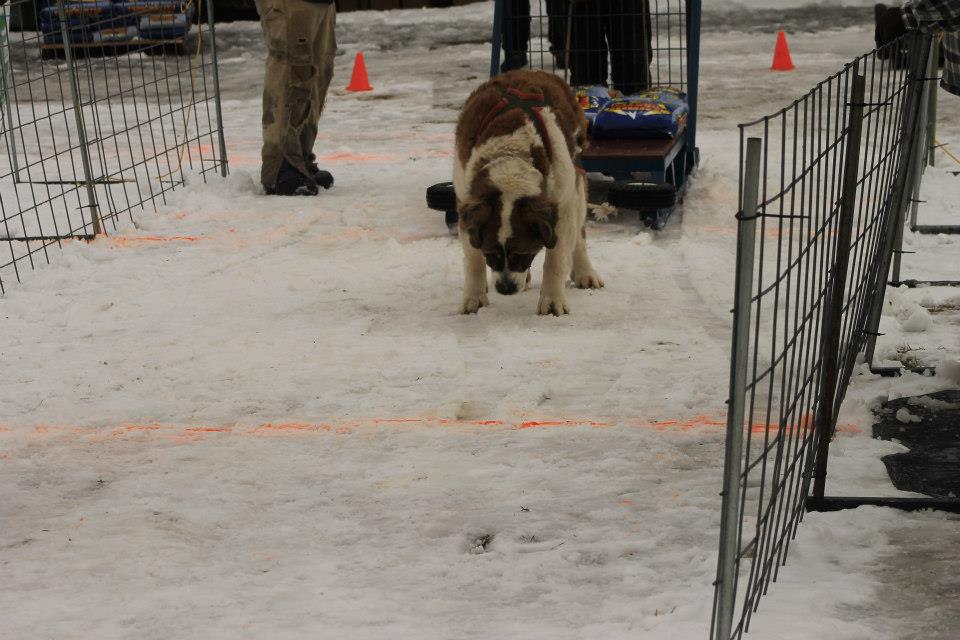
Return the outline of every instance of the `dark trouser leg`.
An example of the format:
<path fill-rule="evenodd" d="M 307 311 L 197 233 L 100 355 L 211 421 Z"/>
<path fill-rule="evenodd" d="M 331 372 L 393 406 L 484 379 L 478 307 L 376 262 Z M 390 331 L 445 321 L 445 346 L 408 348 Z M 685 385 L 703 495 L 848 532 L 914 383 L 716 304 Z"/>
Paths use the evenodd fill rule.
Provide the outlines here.
<path fill-rule="evenodd" d="M 320 60 L 315 55 L 315 45 L 322 36 L 324 26 L 328 25 L 332 34 L 332 21 L 335 11 L 332 5 L 311 3 L 304 0 L 258 0 L 257 5 L 261 15 L 261 24 L 268 51 L 264 84 L 263 137 L 261 182 L 268 190 L 278 186 L 282 167 L 287 165 L 303 177 L 309 177 L 304 148 L 310 140 L 304 141 L 304 128 L 307 138 L 315 137 L 316 122 L 321 108 L 320 82 L 329 83 L 329 73 L 332 69 L 332 49 L 328 60 Z"/>
<path fill-rule="evenodd" d="M 611 74 L 614 87 L 626 94 L 631 94 L 648 89 L 650 85 L 651 39 L 651 18 L 649 8 L 649 0 L 600 0 L 600 5 L 606 8 L 605 32 L 609 43 L 611 59 Z"/>
<path fill-rule="evenodd" d="M 563 53 L 566 49 L 567 29 L 567 20 L 569 0 L 546 0 L 546 8 L 548 16 L 548 35 L 551 52 L 561 57 L 561 63 Z"/>
<path fill-rule="evenodd" d="M 513 60 L 518 60 L 520 55 L 526 56 L 530 38 L 530 0 L 505 0 L 504 10 L 501 27 L 503 38 L 503 47 L 507 64 L 507 71 L 511 68 L 518 68 L 526 64 L 525 58 L 522 64 L 508 64 Z"/>
<path fill-rule="evenodd" d="M 316 139 L 319 122 L 333 75 L 336 46 L 335 30 L 336 20 L 336 10 L 332 3 L 326 5 L 318 4 L 318 11 L 324 14 L 313 39 L 313 57 L 317 70 L 314 80 L 310 102 L 310 111 L 300 134 L 301 151 L 308 164 L 314 161 L 313 147 Z"/>
<path fill-rule="evenodd" d="M 570 85 L 607 85 L 607 52 L 604 37 L 604 25 L 600 5 L 604 3 L 595 0 L 585 0 L 574 3 L 570 58 Z"/>

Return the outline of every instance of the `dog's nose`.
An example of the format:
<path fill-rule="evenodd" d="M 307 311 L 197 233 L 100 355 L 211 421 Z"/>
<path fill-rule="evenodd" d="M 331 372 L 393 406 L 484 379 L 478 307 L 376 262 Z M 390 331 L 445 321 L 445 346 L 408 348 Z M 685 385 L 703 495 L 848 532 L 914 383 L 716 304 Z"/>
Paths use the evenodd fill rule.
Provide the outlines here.
<path fill-rule="evenodd" d="M 515 282 L 511 279 L 498 279 L 495 285 L 496 289 L 500 294 L 507 295 L 517 294 L 518 288 Z"/>

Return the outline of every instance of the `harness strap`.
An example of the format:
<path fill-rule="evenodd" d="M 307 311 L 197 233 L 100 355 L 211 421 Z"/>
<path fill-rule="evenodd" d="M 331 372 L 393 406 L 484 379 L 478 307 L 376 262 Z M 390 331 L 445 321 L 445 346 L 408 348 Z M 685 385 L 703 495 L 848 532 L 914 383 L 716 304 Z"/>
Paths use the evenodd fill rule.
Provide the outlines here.
<path fill-rule="evenodd" d="M 552 157 L 552 147 L 544 118 L 542 112 L 543 108 L 551 106 L 542 92 L 524 92 L 514 88 L 508 88 L 503 94 L 501 99 L 484 118 L 481 124 L 478 137 L 482 134 L 495 119 L 504 113 L 517 109 L 521 110 L 533 123 L 542 141 L 548 157 Z"/>

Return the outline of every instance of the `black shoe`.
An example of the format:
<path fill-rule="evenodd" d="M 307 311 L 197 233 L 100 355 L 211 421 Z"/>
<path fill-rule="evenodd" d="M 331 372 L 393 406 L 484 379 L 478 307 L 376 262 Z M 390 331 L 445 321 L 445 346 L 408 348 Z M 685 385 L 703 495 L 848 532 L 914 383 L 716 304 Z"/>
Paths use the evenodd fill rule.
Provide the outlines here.
<path fill-rule="evenodd" d="M 317 185 L 313 179 L 304 175 L 285 160 L 279 170 L 275 188 L 265 187 L 267 195 L 302 196 L 310 196 L 317 195 L 319 191 Z"/>
<path fill-rule="evenodd" d="M 330 189 L 334 184 L 334 178 L 330 172 L 320 169 L 316 163 L 315 157 L 312 153 L 308 158 L 306 163 L 306 167 L 316 185 L 326 190 Z"/>
<path fill-rule="evenodd" d="M 527 66 L 527 57 L 525 52 L 514 52 L 507 54 L 501 66 L 501 72 L 505 73 L 512 70 L 520 69 Z"/>

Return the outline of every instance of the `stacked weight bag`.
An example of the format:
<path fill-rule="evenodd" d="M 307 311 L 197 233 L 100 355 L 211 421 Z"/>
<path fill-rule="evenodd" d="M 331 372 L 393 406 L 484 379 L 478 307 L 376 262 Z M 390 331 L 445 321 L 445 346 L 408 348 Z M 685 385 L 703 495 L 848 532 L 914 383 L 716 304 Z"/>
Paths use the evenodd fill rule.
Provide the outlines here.
<path fill-rule="evenodd" d="M 63 3 L 71 45 L 97 44 L 135 44 L 139 42 L 178 42 L 186 38 L 192 25 L 194 6 L 192 2 L 182 3 L 178 0 L 145 0 L 123 1 L 99 0 L 73 0 Z M 39 24 L 45 45 L 64 45 L 64 40 L 58 8 L 54 0 L 46 0 L 39 13 Z"/>

